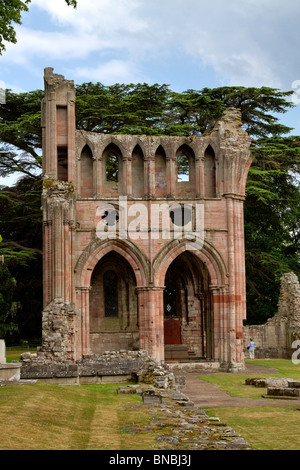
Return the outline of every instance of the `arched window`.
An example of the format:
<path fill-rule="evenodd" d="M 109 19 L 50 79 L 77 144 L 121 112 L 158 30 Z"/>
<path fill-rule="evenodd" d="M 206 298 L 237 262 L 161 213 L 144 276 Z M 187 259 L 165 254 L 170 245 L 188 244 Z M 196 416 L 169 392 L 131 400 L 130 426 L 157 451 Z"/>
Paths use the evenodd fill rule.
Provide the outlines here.
<path fill-rule="evenodd" d="M 189 181 L 190 177 L 189 159 L 187 155 L 185 153 L 181 152 L 178 154 L 177 161 L 177 180 L 178 182 L 185 181 Z"/>
<path fill-rule="evenodd" d="M 216 196 L 216 170 L 215 153 L 212 147 L 209 145 L 206 150 L 204 156 L 204 164 L 205 186 L 205 196 L 211 198 L 215 198 Z"/>
<path fill-rule="evenodd" d="M 156 197 L 167 197 L 167 172 L 166 155 L 165 151 L 161 145 L 160 145 L 156 151 L 155 158 L 155 193 Z"/>
<path fill-rule="evenodd" d="M 196 181 L 195 176 L 195 155 L 193 149 L 184 143 L 177 151 L 176 154 L 177 171 L 176 184 L 176 195 L 182 197 L 194 197 L 196 193 L 196 189 L 195 185 Z"/>
<path fill-rule="evenodd" d="M 106 160 L 106 181 L 114 182 L 118 182 L 118 157 L 115 153 L 111 152 L 107 155 Z"/>
<path fill-rule="evenodd" d="M 113 318 L 118 316 L 118 300 L 117 295 L 118 291 L 117 287 L 118 279 L 116 274 L 113 270 L 109 270 L 105 272 L 103 279 L 104 296 L 105 308 L 105 317 Z"/>
<path fill-rule="evenodd" d="M 140 197 L 144 196 L 144 158 L 142 150 L 138 144 L 134 149 L 132 155 L 132 181 L 133 195 L 136 197 Z"/>
<path fill-rule="evenodd" d="M 93 182 L 93 155 L 91 150 L 89 146 L 85 145 L 82 151 L 80 159 L 80 193 L 81 197 L 93 197 L 94 193 Z"/>
<path fill-rule="evenodd" d="M 122 194 L 123 187 L 122 154 L 118 146 L 111 142 L 105 149 L 103 153 L 102 174 L 104 190 L 107 196 L 115 196 L 118 194 Z"/>

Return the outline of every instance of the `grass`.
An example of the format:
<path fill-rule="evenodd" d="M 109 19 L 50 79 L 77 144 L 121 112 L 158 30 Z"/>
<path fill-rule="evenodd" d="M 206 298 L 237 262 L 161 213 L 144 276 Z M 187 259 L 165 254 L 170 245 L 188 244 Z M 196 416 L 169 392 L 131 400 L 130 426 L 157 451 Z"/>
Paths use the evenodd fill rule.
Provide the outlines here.
<path fill-rule="evenodd" d="M 224 422 L 242 435 L 255 449 L 266 450 L 300 450 L 300 437 L 299 433 L 300 417 L 300 403 L 292 400 L 290 405 L 282 405 L 279 400 L 277 405 L 248 406 L 208 408 L 206 411 L 211 416 L 217 416 Z M 201 379 L 216 384 L 230 395 L 236 397 L 261 399 L 262 394 L 266 393 L 266 389 L 245 385 L 245 380 L 251 374 L 227 374 L 223 375 L 201 376 Z M 300 366 L 294 364 L 289 360 L 257 360 L 251 361 L 252 364 L 277 369 L 279 374 L 270 373 L 258 375 L 262 377 L 274 376 L 292 378 L 296 380 L 300 380 Z"/>
<path fill-rule="evenodd" d="M 6 347 L 6 359 L 7 363 L 9 363 L 13 361 L 16 361 L 20 360 L 20 355 L 25 352 L 29 352 L 34 353 L 36 352 L 36 348 L 31 348 L 27 346 L 16 346 L 12 347 Z"/>
<path fill-rule="evenodd" d="M 150 424 L 151 416 L 134 405 L 141 402 L 141 397 L 133 395 L 117 395 L 117 384 L 106 385 L 66 386 L 37 383 L 33 385 L 22 385 L 7 387 L 0 387 L 0 450 L 160 450 L 154 433 L 146 427 Z M 300 442 L 299 428 L 300 422 L 300 402 L 292 401 L 288 405 L 282 404 L 278 401 L 278 405 L 226 407 L 206 408 L 207 413 L 211 416 L 215 416 L 241 434 L 255 449 L 268 450 L 300 450 Z M 259 399 L 266 389 L 245 385 L 245 379 L 252 374 L 217 374 L 198 377 L 215 384 L 232 396 Z M 295 365 L 289 360 L 254 360 L 251 364 L 278 369 L 277 375 L 271 372 L 262 376 L 276 376 L 293 378 L 300 381 L 300 365 Z M 25 349 L 20 351 L 7 350 L 7 360 L 18 359 L 21 352 L 29 351 Z M 130 429 L 142 429 L 144 432 L 131 432 Z"/>
<path fill-rule="evenodd" d="M 0 388 L 0 450 L 153 450 L 158 449 L 154 434 L 150 431 L 135 433 L 128 431 L 132 427 L 149 425 L 150 415 L 135 409 L 134 405 L 141 402 L 141 398 L 137 396 L 117 395 L 117 385 L 62 386 L 37 383 L 33 385 L 22 385 Z"/>

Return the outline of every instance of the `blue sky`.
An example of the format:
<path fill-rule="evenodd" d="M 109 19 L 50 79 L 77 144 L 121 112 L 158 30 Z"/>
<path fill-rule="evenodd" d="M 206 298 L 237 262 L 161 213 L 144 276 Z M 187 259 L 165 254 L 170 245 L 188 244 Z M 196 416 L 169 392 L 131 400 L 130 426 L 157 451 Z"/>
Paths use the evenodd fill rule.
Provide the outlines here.
<path fill-rule="evenodd" d="M 19 92 L 43 88 L 43 71 L 45 67 L 54 67 L 55 72 L 62 74 L 78 83 L 99 81 L 106 84 L 139 82 L 169 84 L 171 89 L 179 91 L 226 85 L 267 86 L 284 90 L 295 90 L 294 100 L 296 107 L 281 118 L 281 122 L 294 128 L 293 134 L 300 135 L 300 62 L 299 58 L 300 32 L 299 24 L 300 12 L 300 2 L 296 0 L 220 0 L 210 2 L 202 0 L 122 0 L 78 0 L 77 10 L 67 6 L 63 0 L 32 0 L 29 12 L 23 13 L 21 26 L 16 26 L 18 41 L 16 45 L 8 44 L 6 50 L 0 58 L 0 86 Z"/>

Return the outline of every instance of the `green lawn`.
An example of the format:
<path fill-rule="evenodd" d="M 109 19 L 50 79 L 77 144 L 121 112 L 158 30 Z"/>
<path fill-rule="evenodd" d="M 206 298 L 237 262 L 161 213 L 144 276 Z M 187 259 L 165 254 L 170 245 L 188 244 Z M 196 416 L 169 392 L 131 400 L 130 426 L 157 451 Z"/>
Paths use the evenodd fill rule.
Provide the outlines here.
<path fill-rule="evenodd" d="M 141 397 L 133 395 L 117 395 L 117 385 L 66 386 L 37 383 L 33 385 L 24 385 L 0 387 L 0 450 L 155 450 L 160 449 L 152 430 L 147 430 L 151 417 L 140 408 L 134 406 L 141 401 Z M 216 416 L 237 432 L 256 449 L 267 450 L 300 450 L 299 428 L 300 424 L 300 401 L 291 401 L 289 406 L 281 404 L 260 406 L 207 408 L 207 413 L 211 416 Z M 245 385 L 245 380 L 250 374 L 217 374 L 199 377 L 199 378 L 216 384 L 230 395 L 258 399 L 267 390 Z M 265 374 L 262 376 L 275 376 L 288 377 L 300 380 L 300 367 L 287 360 L 254 360 L 252 364 L 278 369 L 279 374 Z M 140 428 L 143 432 L 129 432 L 130 428 Z"/>
<path fill-rule="evenodd" d="M 29 352 L 34 353 L 36 352 L 36 348 L 33 348 L 25 346 L 15 346 L 13 347 L 6 347 L 6 361 L 9 363 L 13 361 L 17 361 L 20 360 L 20 355 L 25 352 Z"/>
<path fill-rule="evenodd" d="M 282 405 L 279 400 L 277 405 L 238 407 L 227 407 L 209 408 L 206 410 L 209 415 L 219 417 L 221 420 L 241 434 L 254 448 L 262 450 L 300 450 L 300 437 L 299 433 L 300 419 L 300 401 L 290 401 L 291 405 Z M 227 374 L 223 375 L 200 376 L 201 380 L 205 380 L 209 382 L 217 384 L 220 388 L 232 396 L 257 399 L 261 398 L 262 394 L 266 393 L 266 389 L 245 385 L 245 378 L 252 376 L 249 374 Z M 294 365 L 291 360 L 255 360 L 250 363 L 262 366 L 277 369 L 279 373 L 259 374 L 260 377 L 277 376 L 300 380 L 300 365 Z"/>
<path fill-rule="evenodd" d="M 154 450 L 159 448 L 153 433 L 147 430 L 139 433 L 130 432 L 131 427 L 149 425 L 150 416 L 144 412 L 139 411 L 133 406 L 141 402 L 141 398 L 137 396 L 117 395 L 117 385 L 63 386 L 37 383 L 33 385 L 21 385 L 0 387 L 0 450 Z"/>

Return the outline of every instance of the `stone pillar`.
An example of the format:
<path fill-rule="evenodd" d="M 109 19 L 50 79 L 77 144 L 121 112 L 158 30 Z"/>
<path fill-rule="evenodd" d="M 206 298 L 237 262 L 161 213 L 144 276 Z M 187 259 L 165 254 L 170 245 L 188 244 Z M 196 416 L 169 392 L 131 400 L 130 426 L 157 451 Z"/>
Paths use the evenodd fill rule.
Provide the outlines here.
<path fill-rule="evenodd" d="M 90 288 L 85 287 L 81 287 L 83 288 L 80 288 L 81 296 L 81 347 L 82 355 L 87 354 L 88 354 L 90 349 L 89 332 L 90 328 L 89 327 L 89 294 Z"/>
<path fill-rule="evenodd" d="M 195 160 L 195 182 L 196 194 L 196 198 L 200 198 L 201 191 L 200 172 L 200 165 L 201 159 L 198 157 L 196 157 Z"/>
<path fill-rule="evenodd" d="M 104 179 L 103 174 L 103 163 L 102 150 L 97 157 L 97 162 L 96 166 L 97 170 L 96 187 L 96 196 L 98 197 L 102 196 L 103 188 L 103 183 Z"/>
<path fill-rule="evenodd" d="M 164 328 L 163 305 L 163 295 L 164 287 L 143 287 L 141 288 L 137 288 L 138 295 L 139 311 L 140 345 L 140 349 L 146 350 L 152 357 L 158 361 L 164 361 Z"/>
<path fill-rule="evenodd" d="M 127 155 L 123 155 L 122 164 L 122 191 L 118 193 L 121 195 L 125 195 L 131 197 L 132 193 L 132 158 L 128 151 L 127 153 L 126 151 Z"/>
<path fill-rule="evenodd" d="M 147 170 L 146 174 L 147 178 L 144 183 L 148 185 L 146 186 L 145 187 L 146 189 L 145 193 L 151 197 L 155 197 L 155 157 L 151 155 L 150 157 L 145 160 Z"/>
<path fill-rule="evenodd" d="M 5 364 L 6 362 L 6 350 L 5 341 L 1 339 L 0 342 L 0 364 Z"/>

